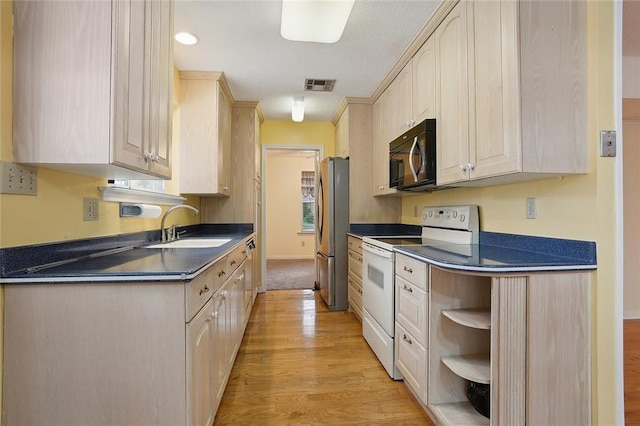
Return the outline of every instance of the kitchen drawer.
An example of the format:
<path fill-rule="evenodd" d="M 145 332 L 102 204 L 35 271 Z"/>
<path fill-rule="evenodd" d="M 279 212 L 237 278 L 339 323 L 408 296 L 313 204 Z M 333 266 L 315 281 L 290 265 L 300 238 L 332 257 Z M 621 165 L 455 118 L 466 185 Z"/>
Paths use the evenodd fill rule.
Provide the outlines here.
<path fill-rule="evenodd" d="M 395 264 L 396 275 L 400 276 L 410 282 L 418 286 L 427 292 L 426 284 L 427 280 L 427 265 L 423 262 L 401 254 L 397 254 Z"/>
<path fill-rule="evenodd" d="M 187 283 L 185 287 L 186 311 L 186 322 L 189 322 L 208 300 L 220 287 L 224 282 L 225 278 L 221 271 L 227 268 L 227 257 L 225 256 L 193 280 Z"/>
<path fill-rule="evenodd" d="M 348 301 L 352 311 L 353 311 L 360 320 L 362 319 L 362 285 L 360 280 L 356 277 L 349 273 L 348 278 Z"/>
<path fill-rule="evenodd" d="M 246 258 L 245 254 L 247 249 L 244 243 L 234 249 L 228 256 L 228 273 L 230 274 L 234 272 Z"/>
<path fill-rule="evenodd" d="M 348 271 L 356 276 L 362 281 L 362 269 L 363 271 L 362 262 L 362 254 L 359 254 L 353 250 L 348 250 Z"/>
<path fill-rule="evenodd" d="M 352 250 L 361 256 L 362 256 L 362 239 L 356 237 L 350 236 L 348 236 L 348 250 Z"/>
<path fill-rule="evenodd" d="M 422 289 L 400 277 L 396 276 L 395 284 L 396 296 L 396 320 L 424 346 L 428 348 L 428 328 L 427 324 L 428 312 L 428 308 L 427 293 Z"/>
<path fill-rule="evenodd" d="M 395 341 L 397 358 L 396 361 L 396 366 L 403 376 L 405 383 L 411 387 L 423 404 L 427 404 L 427 349 L 423 346 L 405 329 L 396 321 L 396 336 Z"/>

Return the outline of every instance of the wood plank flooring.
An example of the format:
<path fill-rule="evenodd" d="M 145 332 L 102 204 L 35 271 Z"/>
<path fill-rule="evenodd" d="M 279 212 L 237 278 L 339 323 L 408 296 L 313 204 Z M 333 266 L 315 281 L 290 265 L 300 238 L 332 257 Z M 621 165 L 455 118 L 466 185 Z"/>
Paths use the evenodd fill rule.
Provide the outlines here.
<path fill-rule="evenodd" d="M 624 355 L 624 389 L 625 425 L 640 425 L 640 320 L 625 320 L 623 325 Z"/>
<path fill-rule="evenodd" d="M 216 416 L 214 425 L 289 425 L 346 424 L 395 425 L 434 425 L 402 382 L 397 382 L 390 379 L 361 335 L 361 324 L 351 312 L 332 312 L 327 309 L 317 292 L 310 290 L 281 290 L 258 294 L 249 323 L 226 389 Z"/>

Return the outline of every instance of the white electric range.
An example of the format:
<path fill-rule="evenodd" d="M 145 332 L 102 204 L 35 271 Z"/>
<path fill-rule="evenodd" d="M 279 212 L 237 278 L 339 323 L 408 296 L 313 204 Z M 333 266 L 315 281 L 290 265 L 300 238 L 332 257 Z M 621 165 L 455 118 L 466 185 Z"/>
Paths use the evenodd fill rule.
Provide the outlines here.
<path fill-rule="evenodd" d="M 449 251 L 454 247 L 457 253 L 463 255 L 471 255 L 471 244 L 477 244 L 479 236 L 479 224 L 478 207 L 474 205 L 465 205 L 461 206 L 425 207 L 422 212 L 422 235 L 383 236 L 363 237 L 363 335 L 391 378 L 398 380 L 403 378 L 395 366 L 396 357 L 394 341 L 395 305 L 394 297 L 395 257 L 394 247 L 406 245 L 426 245 L 435 246 L 446 243 Z"/>

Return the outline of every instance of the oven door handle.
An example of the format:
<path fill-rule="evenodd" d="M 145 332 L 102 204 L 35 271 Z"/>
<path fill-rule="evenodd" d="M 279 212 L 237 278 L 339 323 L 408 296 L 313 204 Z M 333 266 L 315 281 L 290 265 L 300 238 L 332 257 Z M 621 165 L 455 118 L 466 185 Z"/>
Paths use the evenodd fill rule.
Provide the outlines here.
<path fill-rule="evenodd" d="M 391 251 L 379 248 L 369 243 L 363 242 L 362 246 L 363 250 L 376 256 L 391 260 L 393 257 L 393 252 Z"/>
<path fill-rule="evenodd" d="M 414 182 L 418 182 L 418 176 L 416 170 L 414 166 L 413 155 L 413 153 L 418 143 L 418 138 L 417 135 L 414 139 L 409 155 L 409 163 L 410 167 L 414 180 Z"/>

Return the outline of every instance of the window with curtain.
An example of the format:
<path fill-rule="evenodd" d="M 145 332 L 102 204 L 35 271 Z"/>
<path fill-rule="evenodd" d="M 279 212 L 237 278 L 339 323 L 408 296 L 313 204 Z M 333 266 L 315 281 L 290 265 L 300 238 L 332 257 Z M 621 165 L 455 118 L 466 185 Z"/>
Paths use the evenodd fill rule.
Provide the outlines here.
<path fill-rule="evenodd" d="M 301 228 L 303 232 L 313 232 L 315 229 L 315 183 L 315 171 L 301 171 L 301 184 L 302 218 L 302 224 Z"/>

